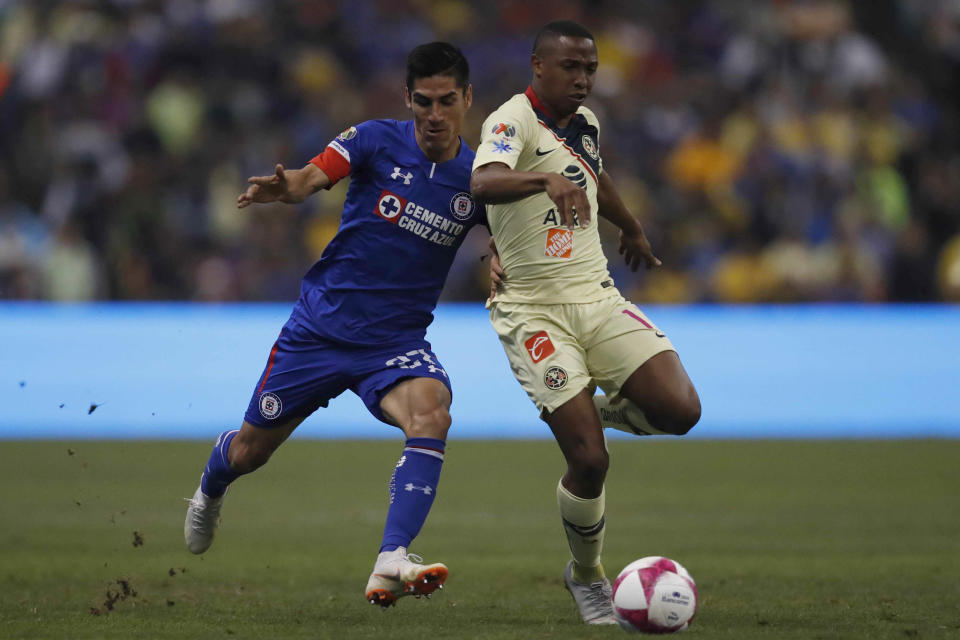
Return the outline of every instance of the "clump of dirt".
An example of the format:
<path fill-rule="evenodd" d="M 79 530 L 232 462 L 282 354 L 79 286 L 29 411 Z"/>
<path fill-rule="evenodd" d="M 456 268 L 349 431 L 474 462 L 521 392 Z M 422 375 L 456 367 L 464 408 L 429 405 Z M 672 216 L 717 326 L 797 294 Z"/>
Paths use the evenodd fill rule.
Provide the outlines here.
<path fill-rule="evenodd" d="M 136 598 L 138 595 L 137 591 L 132 587 L 128 579 L 124 578 L 118 578 L 112 583 L 108 584 L 105 594 L 105 599 L 100 607 L 90 607 L 90 614 L 98 616 L 113 611 L 117 604 L 129 598 Z"/>

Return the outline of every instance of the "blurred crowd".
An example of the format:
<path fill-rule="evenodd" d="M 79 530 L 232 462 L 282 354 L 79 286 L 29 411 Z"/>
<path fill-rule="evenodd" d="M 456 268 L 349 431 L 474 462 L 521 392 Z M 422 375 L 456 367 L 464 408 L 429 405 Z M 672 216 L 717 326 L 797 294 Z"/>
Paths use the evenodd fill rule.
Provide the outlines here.
<path fill-rule="evenodd" d="M 543 22 L 564 17 L 582 22 L 597 36 L 601 67 L 589 104 L 601 121 L 600 151 L 627 204 L 644 222 L 663 268 L 633 275 L 617 262 L 615 229 L 601 227 L 613 274 L 625 294 L 645 302 L 960 301 L 960 0 L 714 0 L 495 0 L 487 3 L 458 0 L 0 0 L 0 299 L 249 301 L 296 299 L 300 279 L 336 231 L 347 181 L 300 204 L 235 208 L 248 176 L 272 173 L 275 162 L 298 169 L 348 125 L 371 118 L 407 118 L 402 96 L 405 55 L 416 44 L 442 38 L 460 45 L 470 60 L 475 99 L 464 138 L 475 148 L 484 116 L 528 84 L 531 39 Z M 480 228 L 468 237 L 444 291 L 445 300 L 482 300 L 486 293 L 486 233 Z"/>

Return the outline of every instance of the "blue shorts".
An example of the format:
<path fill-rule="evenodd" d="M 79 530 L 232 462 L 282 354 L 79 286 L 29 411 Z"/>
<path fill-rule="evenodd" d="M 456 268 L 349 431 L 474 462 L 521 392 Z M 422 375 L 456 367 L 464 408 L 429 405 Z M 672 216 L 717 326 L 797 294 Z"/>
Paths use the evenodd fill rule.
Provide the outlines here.
<path fill-rule="evenodd" d="M 291 318 L 283 328 L 271 351 L 265 368 L 255 388 L 244 419 L 255 426 L 267 428 L 285 423 L 291 419 L 308 416 L 348 389 L 360 397 L 372 415 L 382 422 L 394 424 L 383 415 L 379 405 L 383 395 L 401 380 L 414 377 L 437 378 L 452 391 L 447 374 L 426 340 L 415 338 L 392 344 L 367 347 L 347 346 L 325 340 Z"/>

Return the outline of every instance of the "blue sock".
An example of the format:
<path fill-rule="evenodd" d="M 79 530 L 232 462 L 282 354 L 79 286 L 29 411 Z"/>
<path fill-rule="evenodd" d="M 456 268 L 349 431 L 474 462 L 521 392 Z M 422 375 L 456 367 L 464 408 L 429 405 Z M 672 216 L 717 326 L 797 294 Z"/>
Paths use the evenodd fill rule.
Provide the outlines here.
<path fill-rule="evenodd" d="M 428 438 L 408 438 L 402 455 L 394 470 L 389 486 L 390 502 L 380 551 L 392 551 L 399 546 L 408 547 L 422 528 L 434 500 L 444 457 L 445 444 L 443 440 Z"/>
<path fill-rule="evenodd" d="M 227 488 L 239 475 L 231 469 L 227 455 L 230 444 L 235 436 L 239 433 L 239 430 L 232 430 L 221 433 L 214 446 L 201 478 L 201 491 L 209 497 L 220 497 L 226 492 Z"/>

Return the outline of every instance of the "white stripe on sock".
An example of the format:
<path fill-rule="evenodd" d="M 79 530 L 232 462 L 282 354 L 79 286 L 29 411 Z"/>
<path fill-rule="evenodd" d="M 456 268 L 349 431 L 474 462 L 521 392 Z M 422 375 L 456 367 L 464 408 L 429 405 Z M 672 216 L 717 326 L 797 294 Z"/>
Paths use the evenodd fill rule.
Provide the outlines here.
<path fill-rule="evenodd" d="M 441 452 L 435 450 L 416 447 L 405 447 L 404 453 L 410 452 L 414 452 L 432 456 L 441 460 L 445 459 L 444 458 L 444 454 Z"/>

